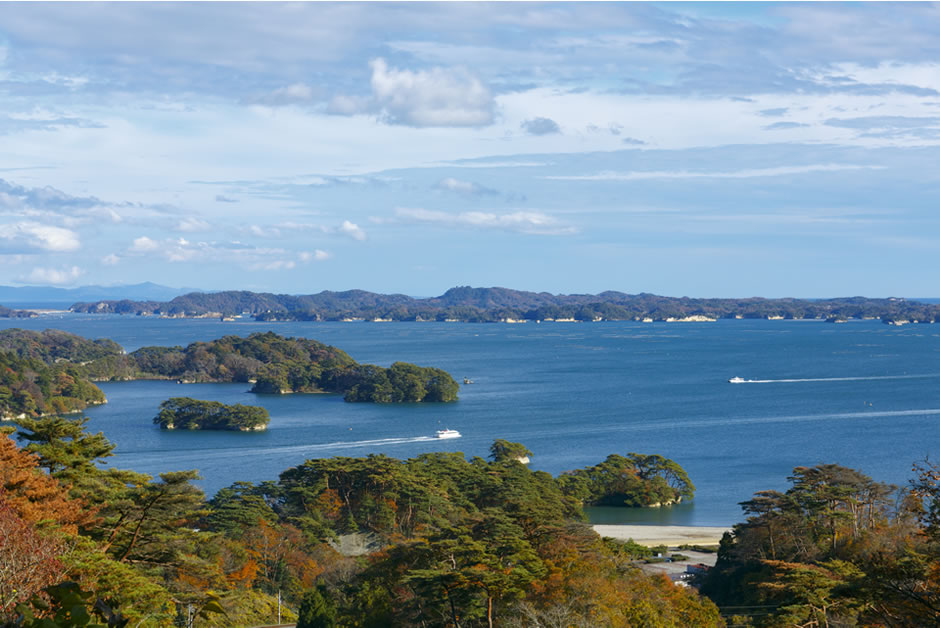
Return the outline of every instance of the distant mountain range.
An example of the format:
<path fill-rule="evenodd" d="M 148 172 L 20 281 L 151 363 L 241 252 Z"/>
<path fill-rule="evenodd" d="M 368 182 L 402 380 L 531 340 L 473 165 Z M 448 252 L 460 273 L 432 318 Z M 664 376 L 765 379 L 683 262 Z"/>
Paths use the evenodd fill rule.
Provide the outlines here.
<path fill-rule="evenodd" d="M 0 304 L 8 305 L 13 304 L 19 307 L 38 307 L 48 304 L 58 304 L 64 306 L 81 301 L 114 300 L 128 299 L 166 301 L 183 294 L 193 292 L 193 288 L 173 288 L 149 282 L 139 284 L 115 286 L 85 286 L 74 288 L 61 288 L 45 286 L 26 286 L 20 287 L 0 286 Z"/>
<path fill-rule="evenodd" d="M 643 321 L 703 321 L 721 318 L 818 319 L 842 322 L 851 318 L 878 318 L 887 323 L 940 321 L 940 306 L 897 298 L 877 299 L 857 297 L 814 300 L 787 298 L 781 299 L 750 298 L 738 299 L 667 297 L 643 293 L 634 295 L 613 291 L 591 294 L 556 295 L 499 288 L 454 287 L 438 297 L 415 298 L 400 294 L 381 294 L 358 290 L 340 292 L 326 291 L 309 295 L 291 295 L 237 291 L 184 294 L 168 300 L 98 300 L 75 303 L 71 308 L 75 312 L 150 315 L 177 317 L 228 317 L 246 315 L 265 321 L 322 320 L 511 322 L 526 320 L 566 321 L 634 320 Z"/>

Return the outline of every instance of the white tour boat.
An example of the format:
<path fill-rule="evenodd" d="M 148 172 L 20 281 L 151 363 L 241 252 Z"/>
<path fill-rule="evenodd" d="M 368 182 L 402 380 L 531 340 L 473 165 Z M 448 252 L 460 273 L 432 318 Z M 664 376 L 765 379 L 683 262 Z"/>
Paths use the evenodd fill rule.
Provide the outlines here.
<path fill-rule="evenodd" d="M 739 377 L 734 377 L 730 379 L 729 378 L 729 383 L 737 384 L 738 383 L 744 383 L 748 381 L 743 378 Z"/>
<path fill-rule="evenodd" d="M 455 438 L 459 438 L 462 436 L 458 431 L 450 429 L 446 429 L 442 430 L 438 430 L 436 433 L 436 438 L 441 439 Z"/>

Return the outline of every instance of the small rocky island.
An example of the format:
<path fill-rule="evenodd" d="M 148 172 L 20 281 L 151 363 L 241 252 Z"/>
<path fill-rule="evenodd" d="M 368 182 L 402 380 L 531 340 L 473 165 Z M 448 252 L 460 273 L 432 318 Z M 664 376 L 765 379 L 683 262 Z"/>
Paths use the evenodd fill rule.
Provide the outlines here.
<path fill-rule="evenodd" d="M 269 414 L 265 408 L 240 404 L 227 405 L 220 402 L 199 400 L 186 397 L 174 397 L 163 402 L 160 407 L 160 412 L 152 421 L 163 429 L 258 431 L 267 429 Z"/>

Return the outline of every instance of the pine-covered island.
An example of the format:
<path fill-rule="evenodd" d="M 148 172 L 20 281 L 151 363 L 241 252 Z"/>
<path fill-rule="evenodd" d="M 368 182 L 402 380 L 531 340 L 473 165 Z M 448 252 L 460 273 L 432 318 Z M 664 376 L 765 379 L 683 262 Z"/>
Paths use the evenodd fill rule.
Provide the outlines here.
<path fill-rule="evenodd" d="M 163 402 L 160 407 L 160 412 L 152 421 L 163 429 L 257 431 L 266 430 L 270 419 L 268 411 L 263 407 L 240 404 L 225 404 L 215 401 L 207 401 L 184 397 L 174 397 Z"/>

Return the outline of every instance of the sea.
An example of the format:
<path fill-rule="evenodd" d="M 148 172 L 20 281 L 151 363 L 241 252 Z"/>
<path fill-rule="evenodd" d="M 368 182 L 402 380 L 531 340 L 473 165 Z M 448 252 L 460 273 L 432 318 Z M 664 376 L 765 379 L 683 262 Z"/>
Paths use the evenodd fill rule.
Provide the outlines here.
<path fill-rule="evenodd" d="M 895 327 L 868 320 L 834 324 L 810 320 L 723 320 L 697 323 L 551 322 L 514 324 L 325 322 L 260 323 L 249 319 L 218 320 L 54 313 L 28 320 L 0 319 L 0 328 L 60 329 L 91 338 L 112 338 L 129 352 L 146 345 L 169 346 L 270 330 L 282 335 L 311 338 L 341 348 L 359 362 L 387 366 L 398 360 L 443 368 L 461 382 L 459 402 L 443 404 L 353 404 L 334 394 L 256 395 L 244 384 L 182 384 L 164 381 L 100 383 L 109 403 L 86 410 L 91 431 L 100 431 L 117 446 L 107 465 L 156 475 L 165 471 L 197 469 L 207 496 L 235 482 L 275 480 L 282 471 L 312 458 L 382 454 L 402 459 L 426 452 L 459 451 L 470 457 L 486 457 L 495 438 L 520 442 L 533 452 L 529 467 L 555 475 L 601 462 L 610 454 L 656 453 L 677 461 L 696 485 L 695 499 L 668 508 L 591 509 L 594 522 L 729 526 L 744 519 L 739 504 L 760 490 L 785 490 L 794 467 L 834 463 L 860 470 L 876 480 L 906 486 L 915 463 L 940 456 L 940 326 L 926 324 Z M 161 402 L 173 395 L 263 406 L 271 413 L 269 428 L 265 433 L 162 431 L 151 422 Z M 461 439 L 438 440 L 434 432 L 446 428 L 460 431 Z"/>

